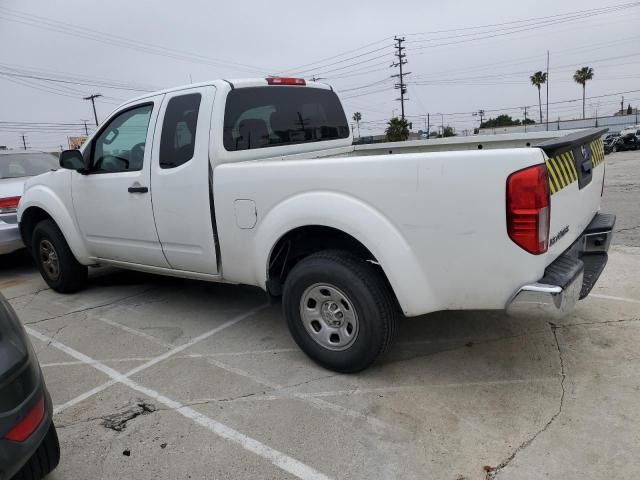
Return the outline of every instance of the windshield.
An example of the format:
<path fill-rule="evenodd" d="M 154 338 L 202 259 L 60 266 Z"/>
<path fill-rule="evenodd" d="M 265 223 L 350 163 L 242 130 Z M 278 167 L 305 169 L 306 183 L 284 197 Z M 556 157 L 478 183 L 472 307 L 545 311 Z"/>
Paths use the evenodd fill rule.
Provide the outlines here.
<path fill-rule="evenodd" d="M 0 179 L 25 177 L 38 175 L 58 168 L 59 164 L 58 158 L 50 153 L 24 153 L 6 154 L 0 155 Z"/>

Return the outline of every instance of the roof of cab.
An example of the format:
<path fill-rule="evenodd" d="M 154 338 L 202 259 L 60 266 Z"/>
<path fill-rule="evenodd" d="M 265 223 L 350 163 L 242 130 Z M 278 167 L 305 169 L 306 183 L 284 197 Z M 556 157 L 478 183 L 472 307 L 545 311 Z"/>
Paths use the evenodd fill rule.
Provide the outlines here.
<path fill-rule="evenodd" d="M 220 79 L 188 84 L 148 93 L 144 95 L 136 97 L 126 101 L 118 107 L 154 96 L 194 88 L 208 86 L 214 86 L 223 84 L 227 84 L 233 89 L 237 88 L 260 87 L 266 87 L 275 88 L 284 86 L 278 85 L 269 85 L 266 78 L 241 78 L 239 79 Z M 305 86 L 291 86 L 291 88 L 316 88 L 328 90 L 334 90 L 331 86 L 325 83 L 310 81 L 305 81 Z"/>

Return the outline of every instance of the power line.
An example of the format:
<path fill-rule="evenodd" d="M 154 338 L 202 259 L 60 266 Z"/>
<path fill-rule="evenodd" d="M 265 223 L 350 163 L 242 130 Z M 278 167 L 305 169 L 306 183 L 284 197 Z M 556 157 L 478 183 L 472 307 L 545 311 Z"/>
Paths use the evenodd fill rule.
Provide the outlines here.
<path fill-rule="evenodd" d="M 0 71 L 0 75 L 12 77 L 25 78 L 66 84 L 104 87 L 122 90 L 127 90 L 147 93 L 153 90 L 128 87 L 110 84 L 102 82 L 92 82 L 74 81 L 58 79 L 34 75 L 15 73 L 3 71 Z"/>
<path fill-rule="evenodd" d="M 518 20 L 496 24 L 437 31 L 438 32 L 423 32 L 419 34 L 407 34 L 407 36 L 426 35 L 433 35 L 439 33 L 448 33 L 473 30 L 480 30 L 485 28 L 502 27 L 497 29 L 461 34 L 417 40 L 409 40 L 410 43 L 422 43 L 484 35 L 502 32 L 511 33 L 516 33 L 525 29 L 533 29 L 531 27 L 541 28 L 546 26 L 578 20 L 593 16 L 614 13 L 621 10 L 632 8 L 640 6 L 640 2 L 630 2 L 632 3 L 621 4 L 585 10 L 580 10 L 549 16 L 538 17 L 522 20 Z M 504 27 L 507 25 L 515 25 L 511 26 Z"/>
<path fill-rule="evenodd" d="M 389 41 L 391 39 L 388 37 L 383 39 L 364 45 L 360 47 L 343 52 L 332 56 L 321 59 L 317 61 L 304 64 L 281 71 L 284 72 L 292 72 L 299 71 L 299 69 L 310 66 L 320 64 L 327 61 L 361 50 L 380 43 Z"/>
<path fill-rule="evenodd" d="M 238 70 L 257 72 L 263 75 L 267 69 L 241 63 L 207 57 L 202 55 L 136 40 L 92 29 L 85 28 L 78 25 L 53 20 L 32 14 L 9 9 L 5 7 L 0 7 L 0 17 L 6 20 L 71 36 L 83 38 L 100 43 L 127 48 L 159 56 L 219 67 L 221 66 Z"/>
<path fill-rule="evenodd" d="M 542 25 L 534 25 L 504 32 L 493 33 L 485 32 L 487 34 L 479 33 L 471 38 L 467 38 L 446 42 L 436 43 L 432 43 L 428 45 L 423 45 L 410 48 L 411 51 L 429 49 L 461 44 L 475 41 L 501 37 L 518 33 L 544 28 L 551 26 L 583 19 L 593 16 L 594 15 L 583 15 L 570 18 L 548 22 Z M 619 8 L 611 11 L 603 12 L 603 14 L 608 14 L 623 9 Z M 444 38 L 440 39 L 424 40 L 423 42 L 443 40 Z M 640 5 L 640 4 L 633 4 L 634 7 Z M 418 55 L 425 54 L 423 53 L 418 53 Z"/>
<path fill-rule="evenodd" d="M 384 50 L 389 50 L 389 46 L 385 46 L 380 48 L 379 48 L 350 57 L 334 62 L 308 69 L 304 70 L 293 71 L 292 73 L 298 75 L 303 75 L 307 73 L 315 72 L 317 70 L 351 61 L 351 60 L 364 57 Z M 369 61 L 373 60 L 377 60 L 381 57 L 377 54 L 375 57 L 370 59 Z"/>
<path fill-rule="evenodd" d="M 514 20 L 506 22 L 458 28 L 434 31 L 407 33 L 406 36 L 427 35 L 432 34 L 456 32 L 457 31 L 465 31 L 473 29 L 485 28 L 529 22 L 533 20 L 540 20 L 560 17 L 580 13 L 584 13 L 592 11 L 600 10 L 604 7 L 592 9 L 568 12 L 561 14 L 523 19 L 521 20 Z M 630 2 L 630 3 L 614 5 L 610 7 L 635 6 L 640 5 L 640 2 Z"/>

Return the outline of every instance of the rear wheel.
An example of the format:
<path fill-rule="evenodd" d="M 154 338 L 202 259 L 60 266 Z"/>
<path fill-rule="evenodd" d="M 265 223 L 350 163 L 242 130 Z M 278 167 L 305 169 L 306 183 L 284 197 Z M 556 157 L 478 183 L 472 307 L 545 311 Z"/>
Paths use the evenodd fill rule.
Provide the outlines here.
<path fill-rule="evenodd" d="M 391 342 L 396 329 L 397 307 L 391 291 L 378 267 L 347 252 L 339 251 L 323 251 L 305 258 L 296 265 L 286 279 L 283 294 L 283 306 L 289 329 L 295 341 L 308 356 L 325 368 L 346 373 L 360 371 L 372 364 Z"/>
<path fill-rule="evenodd" d="M 73 255 L 62 233 L 53 220 L 44 220 L 36 225 L 32 238 L 32 252 L 37 265 L 43 278 L 51 288 L 61 293 L 73 293 L 84 287 L 88 276 L 87 267 L 80 264 Z"/>
<path fill-rule="evenodd" d="M 49 428 L 41 444 L 33 455 L 16 475 L 11 480 L 39 480 L 43 478 L 55 469 L 59 463 L 60 455 L 60 448 L 56 430 L 52 421 Z"/>

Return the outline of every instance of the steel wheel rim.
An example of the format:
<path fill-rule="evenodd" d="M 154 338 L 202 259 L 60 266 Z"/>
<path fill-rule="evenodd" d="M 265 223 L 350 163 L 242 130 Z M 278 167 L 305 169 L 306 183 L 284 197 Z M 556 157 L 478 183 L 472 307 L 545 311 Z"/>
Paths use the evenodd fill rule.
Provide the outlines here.
<path fill-rule="evenodd" d="M 300 303 L 300 317 L 306 331 L 315 342 L 324 348 L 334 351 L 341 351 L 349 348 L 356 340 L 359 330 L 359 323 L 358 316 L 353 303 L 346 294 L 336 287 L 325 283 L 316 283 L 307 288 L 302 295 Z"/>
<path fill-rule="evenodd" d="M 40 241 L 39 250 L 39 255 L 42 266 L 48 277 L 54 280 L 58 278 L 60 273 L 60 268 L 59 259 L 56 250 L 49 240 L 44 239 Z"/>

